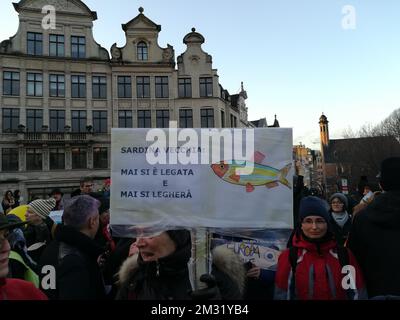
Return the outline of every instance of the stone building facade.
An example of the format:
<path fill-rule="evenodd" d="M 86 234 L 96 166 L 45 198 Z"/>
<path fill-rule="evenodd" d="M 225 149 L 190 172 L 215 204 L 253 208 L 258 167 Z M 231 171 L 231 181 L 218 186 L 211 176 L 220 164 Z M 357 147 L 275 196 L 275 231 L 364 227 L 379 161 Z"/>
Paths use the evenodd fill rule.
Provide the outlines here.
<path fill-rule="evenodd" d="M 0 148 L 0 191 L 20 189 L 25 198 L 36 196 L 45 197 L 53 187 L 60 187 L 67 194 L 79 185 L 79 179 L 83 176 L 92 176 L 99 187 L 102 180 L 110 176 L 110 136 L 112 127 L 142 128 L 168 127 L 170 121 L 177 121 L 179 127 L 255 127 L 248 120 L 246 104 L 247 94 L 243 87 L 240 93 L 232 95 L 220 85 L 217 70 L 212 67 L 212 56 L 202 50 L 205 38 L 193 28 L 183 39 L 187 47 L 185 52 L 175 58 L 175 52 L 171 44 L 162 49 L 158 44 L 158 37 L 161 27 L 145 16 L 141 7 L 136 18 L 121 26 L 126 36 L 126 43 L 124 47 L 111 46 L 110 53 L 93 38 L 93 24 L 97 17 L 96 12 L 92 11 L 80 0 L 21 0 L 13 5 L 19 16 L 19 27 L 16 35 L 0 43 Z M 56 15 L 56 29 L 48 28 L 42 24 L 45 15 L 42 10 L 45 5 L 54 6 Z"/>

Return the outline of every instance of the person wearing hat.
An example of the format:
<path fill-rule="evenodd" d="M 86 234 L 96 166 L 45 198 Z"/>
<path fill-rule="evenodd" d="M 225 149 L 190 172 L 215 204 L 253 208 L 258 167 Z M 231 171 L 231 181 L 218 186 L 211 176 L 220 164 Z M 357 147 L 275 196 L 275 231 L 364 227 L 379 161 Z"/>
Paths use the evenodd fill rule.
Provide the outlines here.
<path fill-rule="evenodd" d="M 242 298 L 246 273 L 242 262 L 239 257 L 230 250 L 225 248 L 218 248 L 213 251 L 213 270 L 211 275 L 202 275 L 200 280 L 207 284 L 207 288 L 191 292 L 188 263 L 191 257 L 191 239 L 190 232 L 186 230 L 167 230 L 158 235 L 150 237 L 138 237 L 136 241 L 137 253 L 127 259 L 123 264 L 119 273 L 119 283 L 120 289 L 117 295 L 117 299 L 122 300 L 179 300 L 202 299 L 226 299 L 233 300 Z"/>
<path fill-rule="evenodd" d="M 9 232 L 8 241 L 10 245 L 11 250 L 9 258 L 9 267 L 10 271 L 9 276 L 12 278 L 17 278 L 25 280 L 33 283 L 37 288 L 39 279 L 37 273 L 39 272 L 36 262 L 31 258 L 29 254 L 26 246 L 26 242 L 23 231 L 23 225 L 17 227 L 13 228 L 13 230 Z M 7 219 L 10 223 L 20 224 L 23 221 L 17 216 L 13 214 L 8 214 Z"/>
<path fill-rule="evenodd" d="M 112 179 L 108 178 L 104 180 L 103 187 L 100 191 L 103 193 L 103 197 L 108 199 L 110 198 L 110 194 L 111 180 Z"/>
<path fill-rule="evenodd" d="M 47 300 L 47 297 L 31 283 L 23 280 L 6 278 L 9 272 L 9 256 L 11 248 L 8 240 L 9 232 L 14 228 L 19 227 L 25 223 L 10 223 L 8 219 L 4 215 L 0 214 L 0 300 Z"/>
<path fill-rule="evenodd" d="M 30 255 L 35 262 L 38 262 L 39 258 L 45 247 L 52 239 L 52 230 L 56 225 L 49 216 L 50 213 L 55 206 L 56 202 L 57 201 L 53 198 L 46 199 L 48 200 L 38 199 L 33 201 L 29 203 L 27 211 L 25 215 L 26 220 L 28 224 L 24 231 L 26 242 Z"/>
<path fill-rule="evenodd" d="M 51 198 L 46 200 L 40 199 L 35 200 L 30 203 L 29 203 L 27 212 L 25 216 L 28 223 L 32 225 L 38 225 L 42 223 L 43 223 L 43 221 L 47 219 L 50 213 L 54 207 L 57 201 L 53 198 Z"/>
<path fill-rule="evenodd" d="M 279 300 L 339 300 L 362 299 L 366 297 L 362 274 L 352 253 L 347 249 L 339 246 L 329 228 L 329 214 L 327 202 L 317 197 L 309 196 L 301 199 L 299 211 L 300 226 L 296 230 L 292 242 L 292 246 L 281 254 L 278 261 L 276 277 L 274 299 Z M 344 265 L 352 265 L 356 274 L 351 275 L 355 287 L 345 290 L 342 286 L 343 275 L 342 270 Z"/>
<path fill-rule="evenodd" d="M 383 191 L 380 195 L 376 196 L 372 202 L 355 216 L 353 222 L 349 237 L 348 245 L 354 253 L 364 273 L 368 293 L 370 298 L 378 296 L 400 296 L 400 279 L 399 275 L 400 265 L 400 243 L 399 239 L 400 231 L 400 157 L 391 157 L 382 161 L 380 168 L 379 181 L 381 188 Z"/>
<path fill-rule="evenodd" d="M 329 200 L 330 206 L 330 221 L 331 230 L 335 236 L 339 244 L 343 246 L 347 240 L 350 230 L 352 222 L 352 216 L 348 212 L 348 199 L 344 194 L 340 193 L 336 193 L 331 196 Z"/>

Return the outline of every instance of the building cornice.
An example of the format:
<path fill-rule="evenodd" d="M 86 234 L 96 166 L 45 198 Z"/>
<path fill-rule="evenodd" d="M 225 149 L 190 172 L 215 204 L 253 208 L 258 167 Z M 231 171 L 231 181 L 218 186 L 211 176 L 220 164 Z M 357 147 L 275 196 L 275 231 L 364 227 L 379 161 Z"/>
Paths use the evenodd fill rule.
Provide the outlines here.
<path fill-rule="evenodd" d="M 57 12 L 60 14 L 72 15 L 79 16 L 87 16 L 91 17 L 93 21 L 97 20 L 98 19 L 97 12 L 95 11 L 91 11 L 89 7 L 86 4 L 79 0 L 70 0 L 70 1 L 75 3 L 78 7 L 82 6 L 85 11 L 87 11 L 87 14 L 80 14 L 72 12 L 62 12 L 64 11 Z M 37 12 L 41 13 L 41 9 L 29 8 L 23 8 L 23 6 L 27 0 L 22 0 L 18 3 L 13 3 L 14 8 L 19 14 L 22 10 L 24 11 Z"/>

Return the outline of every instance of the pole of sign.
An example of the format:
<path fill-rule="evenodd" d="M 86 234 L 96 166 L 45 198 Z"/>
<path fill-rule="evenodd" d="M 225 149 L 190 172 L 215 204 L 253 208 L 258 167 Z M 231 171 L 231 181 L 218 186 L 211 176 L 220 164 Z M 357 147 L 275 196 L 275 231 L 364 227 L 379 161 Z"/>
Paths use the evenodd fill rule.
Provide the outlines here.
<path fill-rule="evenodd" d="M 210 273 L 210 240 L 209 231 L 205 228 L 191 229 L 192 251 L 192 256 L 189 265 L 190 279 L 192 286 L 192 290 L 198 290 L 207 287 L 206 283 L 201 282 L 200 279 L 201 275 Z"/>

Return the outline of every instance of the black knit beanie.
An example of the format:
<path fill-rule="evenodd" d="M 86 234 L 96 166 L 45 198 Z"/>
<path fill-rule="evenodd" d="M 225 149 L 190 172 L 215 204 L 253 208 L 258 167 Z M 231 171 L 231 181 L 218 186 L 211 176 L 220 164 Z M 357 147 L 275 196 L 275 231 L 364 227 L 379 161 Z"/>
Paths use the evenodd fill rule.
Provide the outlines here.
<path fill-rule="evenodd" d="M 329 217 L 328 204 L 323 200 L 317 197 L 313 196 L 310 196 L 303 198 L 300 203 L 299 212 L 299 218 L 301 223 L 305 217 L 310 216 L 319 216 L 323 218 L 328 224 L 329 220 Z"/>

